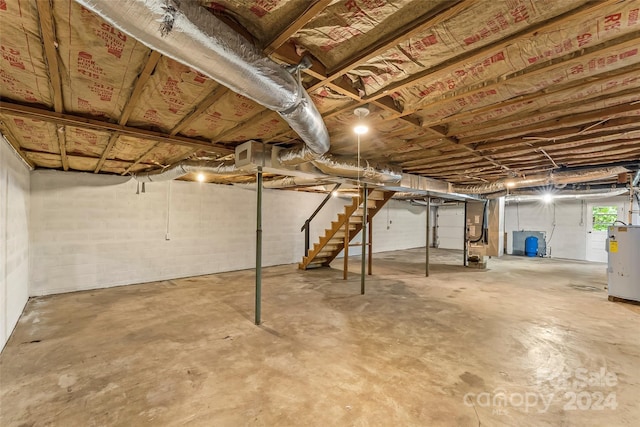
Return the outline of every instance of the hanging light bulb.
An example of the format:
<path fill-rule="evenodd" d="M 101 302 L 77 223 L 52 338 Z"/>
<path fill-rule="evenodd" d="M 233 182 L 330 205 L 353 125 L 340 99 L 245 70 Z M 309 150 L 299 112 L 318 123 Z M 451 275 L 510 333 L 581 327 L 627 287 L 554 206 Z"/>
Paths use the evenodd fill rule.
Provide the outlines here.
<path fill-rule="evenodd" d="M 198 182 L 204 182 L 205 180 L 205 175 L 202 173 L 198 173 L 197 178 L 196 178 Z"/>
<path fill-rule="evenodd" d="M 359 124 L 354 127 L 354 132 L 359 135 L 360 135 L 364 134 L 368 132 L 368 128 L 366 125 L 362 124 Z"/>
<path fill-rule="evenodd" d="M 363 105 L 354 109 L 354 114 L 358 117 L 358 121 L 354 127 L 354 132 L 359 135 L 364 134 L 368 132 L 368 126 L 364 123 L 363 118 L 369 115 L 370 111 L 367 105 Z"/>

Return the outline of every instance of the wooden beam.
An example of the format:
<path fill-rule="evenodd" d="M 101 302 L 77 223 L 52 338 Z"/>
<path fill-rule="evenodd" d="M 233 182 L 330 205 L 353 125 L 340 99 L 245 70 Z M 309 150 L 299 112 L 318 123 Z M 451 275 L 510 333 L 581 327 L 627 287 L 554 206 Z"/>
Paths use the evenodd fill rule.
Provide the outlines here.
<path fill-rule="evenodd" d="M 36 1 L 36 6 L 38 11 L 40 28 L 42 35 L 46 60 L 52 88 L 54 105 L 54 110 L 59 113 L 63 112 L 63 100 L 61 79 L 57 53 L 57 44 L 50 0 Z"/>
<path fill-rule="evenodd" d="M 20 145 L 17 140 L 8 127 L 7 128 L 4 122 L 0 120 L 0 130 L 5 139 L 13 148 L 23 161 L 33 169 L 37 168 L 36 167 L 35 163 L 26 156 L 25 151 Z"/>
<path fill-rule="evenodd" d="M 197 107 L 190 113 L 186 116 L 171 130 L 170 135 L 176 135 L 186 128 L 210 107 L 226 94 L 230 91 L 226 86 L 218 86 L 210 95 L 197 105 Z"/>
<path fill-rule="evenodd" d="M 490 140 L 494 140 L 498 137 L 512 137 L 538 131 L 538 129 L 549 128 L 560 129 L 585 124 L 590 124 L 619 115 L 631 113 L 636 113 L 635 116 L 640 116 L 640 104 L 634 104 L 630 103 L 602 109 L 590 111 L 585 113 L 571 114 L 569 111 L 567 115 L 560 116 L 533 124 L 513 128 L 506 130 L 497 130 L 491 131 L 489 127 L 482 130 L 486 132 L 461 139 L 461 143 L 468 144 Z"/>
<path fill-rule="evenodd" d="M 277 114 L 276 112 L 267 109 L 263 109 L 258 111 L 254 114 L 246 118 L 240 122 L 235 126 L 231 128 L 219 135 L 215 137 L 217 142 L 221 142 L 225 140 L 226 137 L 235 133 L 246 124 L 252 121 L 259 120 L 269 116 Z"/>
<path fill-rule="evenodd" d="M 138 78 L 132 92 L 122 113 L 118 122 L 121 125 L 126 125 L 134 108 L 138 101 L 144 87 L 154 70 L 161 56 L 158 52 L 152 50 L 141 73 Z M 117 132 L 113 132 L 107 145 L 104 150 L 98 163 L 93 173 L 99 173 L 108 155 L 120 134 Z"/>
<path fill-rule="evenodd" d="M 290 43 L 285 43 L 276 50 L 277 51 L 272 52 L 270 56 L 282 62 L 289 64 L 298 64 L 302 58 L 297 53 L 294 46 Z M 322 80 L 326 80 L 326 70 L 325 66 L 312 56 L 308 56 L 312 64 L 311 68 L 304 70 L 305 73 L 317 79 Z"/>
<path fill-rule="evenodd" d="M 569 150 L 575 153 L 579 153 L 583 150 L 599 147 L 604 151 L 609 146 L 613 144 L 620 147 L 624 147 L 630 141 L 634 141 L 640 139 L 640 131 L 633 134 L 627 135 L 623 138 L 615 134 L 606 137 L 588 138 L 575 140 L 558 144 L 553 142 L 539 142 L 528 147 L 524 147 L 516 149 L 505 149 L 498 152 L 493 152 L 492 155 L 496 157 L 507 157 L 506 161 L 532 152 L 537 152 L 541 150 L 545 150 L 552 154 L 557 152 L 561 154 Z"/>
<path fill-rule="evenodd" d="M 535 136 L 526 136 L 476 145 L 475 148 L 480 151 L 495 150 L 511 147 L 516 148 L 523 145 L 532 145 L 537 146 L 547 141 L 550 145 L 561 144 L 565 142 L 570 142 L 586 140 L 611 135 L 617 135 L 640 130 L 638 120 L 634 118 L 622 118 L 620 119 L 614 119 L 608 122 L 596 123 L 592 128 L 588 127 L 572 127 L 558 131 L 542 133 Z M 627 126 L 621 126 L 620 123 L 627 123 Z"/>
<path fill-rule="evenodd" d="M 459 122 L 467 118 L 472 116 L 486 113 L 499 108 L 503 109 L 508 106 L 534 100 L 540 101 L 549 98 L 562 98 L 563 95 L 570 96 L 577 90 L 588 89 L 599 84 L 604 84 L 607 80 L 615 78 L 620 79 L 626 77 L 634 78 L 640 70 L 640 65 L 634 63 L 633 65 L 616 70 L 599 74 L 591 78 L 578 81 L 573 81 L 544 89 L 538 92 L 514 97 L 500 103 L 483 106 L 463 111 L 436 121 L 431 121 L 430 126 L 442 125 L 446 128 L 445 124 L 452 122 Z M 606 89 L 604 92 L 588 95 L 585 99 L 590 99 L 610 92 Z M 533 114 L 528 111 L 527 115 Z M 511 117 L 511 116 L 503 116 L 504 118 Z"/>
<path fill-rule="evenodd" d="M 103 151 L 103 152 L 99 161 L 94 171 L 94 173 L 98 173 L 101 169 L 105 162 L 107 158 L 109 153 L 115 144 L 120 135 L 118 132 L 113 132 L 110 137 L 107 145 Z"/>
<path fill-rule="evenodd" d="M 498 119 L 484 121 L 482 126 L 487 127 L 500 126 L 507 123 L 523 120 L 536 115 L 570 111 L 574 108 L 583 108 L 589 105 L 597 105 L 599 102 L 604 101 L 611 105 L 617 101 L 630 98 L 638 94 L 639 88 L 632 88 L 626 90 L 605 94 L 599 94 L 576 101 L 563 104 L 550 105 L 530 111 L 525 111 L 505 116 Z M 451 130 L 452 133 L 465 133 L 475 130 L 479 124 L 471 124 L 466 126 L 456 127 Z"/>
<path fill-rule="evenodd" d="M 133 168 L 144 160 L 147 156 L 157 148 L 158 144 L 154 144 L 137 158 L 121 175 L 125 175 L 129 173 L 131 170 Z"/>
<path fill-rule="evenodd" d="M 477 0 L 455 0 L 446 2 L 429 11 L 427 15 L 422 16 L 402 27 L 400 31 L 388 35 L 350 58 L 346 61 L 329 70 L 328 75 L 326 80 L 330 81 L 365 63 L 371 59 L 387 51 L 400 43 L 404 40 L 407 40 L 436 25 L 450 19 L 477 2 Z M 323 81 L 312 86 L 311 90 L 316 89 L 324 84 Z"/>
<path fill-rule="evenodd" d="M 484 58 L 489 51 L 504 49 L 520 38 L 534 37 L 538 33 L 543 31 L 557 29 L 559 25 L 567 21 L 572 21 L 582 16 L 612 5 L 616 4 L 619 0 L 609 0 L 598 3 L 593 3 L 589 2 L 550 19 L 545 20 L 537 24 L 530 26 L 519 32 L 513 34 L 494 43 L 486 45 L 481 48 L 465 52 L 441 63 L 422 72 L 413 75 L 401 81 L 389 85 L 381 89 L 377 92 L 367 97 L 367 101 L 379 98 L 390 92 L 394 92 L 405 88 L 417 85 L 421 82 L 433 77 L 435 73 L 441 72 L 445 73 L 449 72 L 453 72 L 459 67 L 461 62 L 473 62 Z"/>
<path fill-rule="evenodd" d="M 288 26 L 265 47 L 264 52 L 268 55 L 277 49 L 282 45 L 294 34 L 306 25 L 310 21 L 331 4 L 333 0 L 316 0 L 309 5 L 305 11 Z"/>
<path fill-rule="evenodd" d="M 4 101 L 0 101 L 0 111 L 8 114 L 40 120 L 63 125 L 67 125 L 103 131 L 119 132 L 121 134 L 155 141 L 175 144 L 214 151 L 224 155 L 234 153 L 235 151 L 217 144 L 196 139 L 177 136 L 173 136 L 159 132 L 111 123 L 72 115 L 53 112 L 39 108 L 25 106 Z"/>
<path fill-rule="evenodd" d="M 187 127 L 211 106 L 227 93 L 229 92 L 229 88 L 222 86 L 218 86 L 206 99 L 199 103 L 197 107 L 190 113 L 186 116 L 170 131 L 169 135 L 174 136 Z M 159 143 L 155 143 L 152 147 L 140 156 L 123 174 L 127 173 L 140 162 L 157 147 Z M 196 149 L 189 152 L 189 156 L 198 150 Z"/>
<path fill-rule="evenodd" d="M 66 151 L 66 126 L 58 126 L 56 130 L 56 134 L 57 136 L 60 154 L 61 159 L 64 171 L 68 171 L 69 167 L 68 157 Z"/>
<path fill-rule="evenodd" d="M 141 73 L 138 78 L 126 105 L 123 110 L 118 123 L 125 126 L 129 119 L 146 83 L 152 74 L 162 54 L 152 50 Z"/>
<path fill-rule="evenodd" d="M 422 103 L 415 107 L 406 109 L 397 116 L 412 114 L 419 110 L 436 108 L 441 104 L 465 97 L 474 92 L 483 91 L 498 87 L 507 82 L 512 82 L 518 80 L 528 80 L 535 81 L 538 75 L 548 73 L 548 69 L 552 69 L 560 63 L 580 58 L 586 61 L 590 58 L 595 58 L 603 51 L 612 47 L 632 47 L 637 46 L 640 35 L 640 31 L 636 31 L 598 45 L 576 51 L 555 59 L 551 60 L 502 76 L 498 76 L 472 85 L 466 86 L 462 89 L 451 94 L 446 94 L 432 100 L 428 103 Z M 364 98 L 365 100 L 378 98 L 373 96 Z M 493 105 L 499 105 L 500 100 Z M 391 115 L 390 119 L 395 117 Z"/>

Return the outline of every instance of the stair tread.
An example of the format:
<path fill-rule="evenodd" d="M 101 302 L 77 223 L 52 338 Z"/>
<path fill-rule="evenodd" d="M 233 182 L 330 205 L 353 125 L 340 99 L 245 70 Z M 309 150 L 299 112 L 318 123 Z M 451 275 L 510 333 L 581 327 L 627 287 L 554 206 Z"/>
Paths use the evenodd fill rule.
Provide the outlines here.
<path fill-rule="evenodd" d="M 313 244 L 313 250 L 309 252 L 308 256 L 303 257 L 303 262 L 299 264 L 299 268 L 303 269 L 321 267 L 329 264 L 344 247 L 345 237 L 345 229 L 344 225 L 347 220 L 349 221 L 349 227 L 348 240 L 351 241 L 358 233 L 362 228 L 362 224 L 364 212 L 364 198 L 359 196 L 354 196 L 350 205 L 345 206 L 344 212 L 337 214 L 337 220 L 331 221 L 331 228 L 325 230 L 324 234 L 320 237 L 320 241 Z M 368 219 L 373 217 L 388 201 L 393 193 L 380 190 L 369 190 L 367 197 L 367 215 Z"/>

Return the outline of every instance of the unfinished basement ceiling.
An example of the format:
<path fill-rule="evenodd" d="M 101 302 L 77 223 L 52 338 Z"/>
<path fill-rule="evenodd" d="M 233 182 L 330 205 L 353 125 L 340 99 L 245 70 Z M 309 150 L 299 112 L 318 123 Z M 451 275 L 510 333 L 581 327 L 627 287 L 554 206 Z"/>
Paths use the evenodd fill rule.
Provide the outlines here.
<path fill-rule="evenodd" d="M 559 169 L 624 162 L 640 162 L 640 0 L 613 1 L 555 0 L 464 1 L 420 0 L 221 0 L 201 2 L 203 12 L 217 15 L 279 63 L 296 64 L 307 54 L 314 64 L 303 76 L 304 84 L 325 121 L 331 137 L 331 154 L 356 155 L 354 107 L 368 103 L 371 113 L 366 119 L 371 131 L 362 138 L 362 156 L 368 160 L 395 165 L 408 172 L 460 184 L 471 184 Z M 277 113 L 233 92 L 199 72 L 151 50 L 71 0 L 0 0 L 1 95 L 0 130 L 14 147 L 33 167 L 121 174 L 151 170 L 189 158 L 216 159 L 232 155 L 237 145 L 251 139 L 291 147 L 302 142 Z M 248 177 L 223 177 L 220 182 L 246 182 Z"/>

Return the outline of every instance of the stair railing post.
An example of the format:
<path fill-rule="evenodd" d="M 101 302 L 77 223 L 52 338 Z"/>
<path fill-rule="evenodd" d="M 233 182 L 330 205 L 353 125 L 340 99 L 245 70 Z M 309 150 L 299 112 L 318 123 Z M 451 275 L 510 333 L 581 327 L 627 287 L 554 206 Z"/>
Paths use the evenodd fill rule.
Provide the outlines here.
<path fill-rule="evenodd" d="M 300 231 L 305 231 L 305 257 L 308 256 L 310 248 L 310 241 L 309 237 L 310 229 L 310 223 L 313 219 L 330 199 L 335 191 L 341 186 L 341 183 L 337 183 L 334 187 L 326 196 L 325 198 L 311 215 L 305 222 Z"/>
<path fill-rule="evenodd" d="M 309 231 L 310 225 L 310 221 L 311 220 L 307 219 L 304 226 L 305 230 L 305 256 L 308 256 L 309 251 L 310 247 L 310 229 Z"/>

